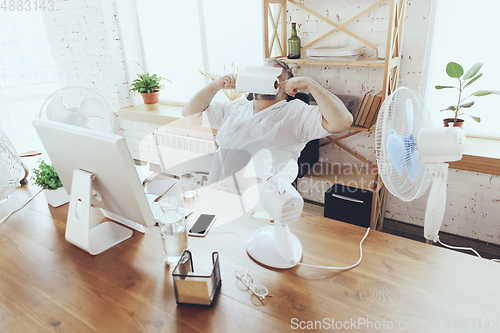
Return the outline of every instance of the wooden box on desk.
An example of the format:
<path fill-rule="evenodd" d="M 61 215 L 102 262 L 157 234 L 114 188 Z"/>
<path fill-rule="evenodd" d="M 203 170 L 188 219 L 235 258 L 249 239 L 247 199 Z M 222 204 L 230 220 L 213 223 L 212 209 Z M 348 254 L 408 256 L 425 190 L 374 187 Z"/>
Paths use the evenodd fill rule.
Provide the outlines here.
<path fill-rule="evenodd" d="M 380 230 L 382 226 L 385 207 L 385 201 L 386 189 L 376 169 L 364 168 L 351 164 L 343 164 L 328 162 L 317 162 L 304 177 L 332 184 L 330 188 L 325 191 L 324 212 L 324 216 L 329 218 L 362 226 Z"/>

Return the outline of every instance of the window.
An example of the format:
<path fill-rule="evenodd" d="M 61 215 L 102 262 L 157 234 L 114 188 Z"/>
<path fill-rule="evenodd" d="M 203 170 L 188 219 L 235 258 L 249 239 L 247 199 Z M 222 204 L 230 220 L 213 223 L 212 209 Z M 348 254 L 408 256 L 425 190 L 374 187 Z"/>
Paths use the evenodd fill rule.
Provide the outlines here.
<path fill-rule="evenodd" d="M 262 23 L 261 0 L 248 0 L 243 3 L 232 0 L 195 0 L 173 1 L 151 0 L 137 2 L 137 13 L 143 48 L 143 59 L 148 71 L 170 79 L 172 83 L 165 83 L 165 88 L 160 95 L 160 102 L 176 102 L 185 103 L 199 90 L 209 82 L 199 71 L 204 71 L 223 75 L 225 65 L 226 73 L 230 73 L 232 64 L 242 70 L 248 65 L 262 65 Z M 136 61 L 141 62 L 141 59 L 127 59 L 131 81 L 141 69 L 132 62 Z M 219 94 L 216 99 L 227 98 L 223 95 Z M 128 37 L 124 34 L 124 40 Z"/>
<path fill-rule="evenodd" d="M 484 63 L 480 72 L 484 75 L 465 90 L 466 96 L 478 90 L 500 90 L 500 66 L 498 62 L 498 43 L 496 35 L 500 28 L 500 21 L 497 16 L 500 11 L 500 2 L 496 0 L 477 0 L 473 2 L 466 0 L 439 0 L 435 6 L 435 13 L 434 26 L 430 33 L 432 32 L 426 84 L 425 99 L 437 126 L 442 126 L 442 119 L 453 115 L 451 111 L 439 112 L 451 105 L 458 99 L 458 93 L 456 89 L 435 90 L 436 85 L 456 85 L 458 80 L 448 77 L 445 71 L 446 64 L 451 61 L 459 63 L 466 71 L 477 62 Z M 460 109 L 467 113 L 481 118 L 481 122 L 477 123 L 467 116 L 463 116 L 466 122 L 464 128 L 466 135 L 479 137 L 500 138 L 500 132 L 497 127 L 500 122 L 500 96 L 496 95 L 487 95 L 489 96 L 469 98 L 476 103 L 469 109 Z"/>
<path fill-rule="evenodd" d="M 0 126 L 12 142 L 18 152 L 26 151 L 41 148 L 37 134 L 31 124 L 32 119 L 38 116 L 42 105 L 48 95 L 60 87 L 57 77 L 58 69 L 52 55 L 41 11 L 6 12 L 0 11 Z"/>

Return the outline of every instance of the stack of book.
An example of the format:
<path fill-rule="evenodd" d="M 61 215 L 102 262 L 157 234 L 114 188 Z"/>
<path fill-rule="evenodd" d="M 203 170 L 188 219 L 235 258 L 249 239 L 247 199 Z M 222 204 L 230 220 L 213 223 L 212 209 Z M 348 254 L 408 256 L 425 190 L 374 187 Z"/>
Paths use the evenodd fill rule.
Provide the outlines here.
<path fill-rule="evenodd" d="M 383 92 L 379 90 L 372 90 L 365 94 L 362 102 L 358 112 L 354 120 L 354 125 L 366 128 L 370 128 L 376 123 L 379 110 L 381 106 Z"/>
<path fill-rule="evenodd" d="M 324 47 L 309 48 L 307 51 L 307 54 L 310 60 L 319 60 L 336 61 L 357 60 L 364 54 L 363 47 L 341 46 L 326 46 Z"/>

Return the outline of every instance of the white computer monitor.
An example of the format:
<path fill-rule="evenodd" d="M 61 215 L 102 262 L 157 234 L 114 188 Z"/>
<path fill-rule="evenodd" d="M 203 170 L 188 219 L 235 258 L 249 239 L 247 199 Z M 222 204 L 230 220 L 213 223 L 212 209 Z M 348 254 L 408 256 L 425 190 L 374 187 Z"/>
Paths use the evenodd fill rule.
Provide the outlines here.
<path fill-rule="evenodd" d="M 133 161 L 123 137 L 106 133 L 98 132 L 88 129 L 41 119 L 34 119 L 33 124 L 66 190 L 71 196 L 66 229 L 66 240 L 94 255 L 102 252 L 132 236 L 132 230 L 122 225 L 126 225 L 144 233 L 144 226 L 149 227 L 156 223 L 147 200 Z M 91 205 L 101 208 L 105 216 L 120 223 L 105 222 L 92 227 L 95 223 L 91 220 Z"/>

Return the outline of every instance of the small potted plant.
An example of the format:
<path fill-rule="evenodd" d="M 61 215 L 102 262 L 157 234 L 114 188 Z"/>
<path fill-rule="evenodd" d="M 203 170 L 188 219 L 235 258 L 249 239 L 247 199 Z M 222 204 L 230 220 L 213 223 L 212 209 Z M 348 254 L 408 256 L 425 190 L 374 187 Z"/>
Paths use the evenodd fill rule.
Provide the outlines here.
<path fill-rule="evenodd" d="M 472 96 L 478 97 L 493 94 L 499 95 L 500 91 L 483 90 L 479 90 L 465 97 L 462 95 L 465 88 L 472 84 L 484 74 L 478 73 L 483 64 L 481 63 L 477 63 L 471 67 L 468 71 L 464 73 L 463 67 L 457 63 L 453 62 L 449 62 L 446 67 L 446 73 L 452 78 L 458 79 L 458 86 L 446 86 L 436 85 L 435 89 L 445 89 L 450 88 L 458 90 L 458 99 L 457 104 L 452 105 L 440 111 L 451 111 L 455 114 L 453 118 L 447 118 L 443 119 L 445 127 L 452 125 L 458 127 L 462 127 L 464 120 L 457 117 L 462 115 L 466 115 L 470 117 L 475 121 L 479 123 L 481 121 L 480 117 L 470 115 L 466 113 L 459 113 L 461 109 L 466 109 L 472 107 L 475 102 L 473 101 L 465 101 Z"/>
<path fill-rule="evenodd" d="M 159 101 L 159 90 L 165 87 L 159 83 L 163 80 L 170 81 L 170 80 L 164 78 L 156 75 L 157 74 L 150 75 L 150 73 L 145 71 L 143 67 L 138 63 L 137 63 L 141 68 L 144 72 L 142 74 L 138 74 L 138 78 L 137 78 L 132 82 L 131 87 L 129 91 L 135 91 L 141 93 L 141 95 L 145 104 L 157 104 Z"/>
<path fill-rule="evenodd" d="M 44 162 L 44 160 L 39 160 L 39 167 L 32 170 L 34 174 L 32 178 L 38 186 L 42 187 L 45 196 L 48 204 L 53 207 L 57 207 L 69 202 L 70 197 L 67 193 L 62 184 L 57 173 L 54 168 L 53 165 L 49 165 Z"/>

